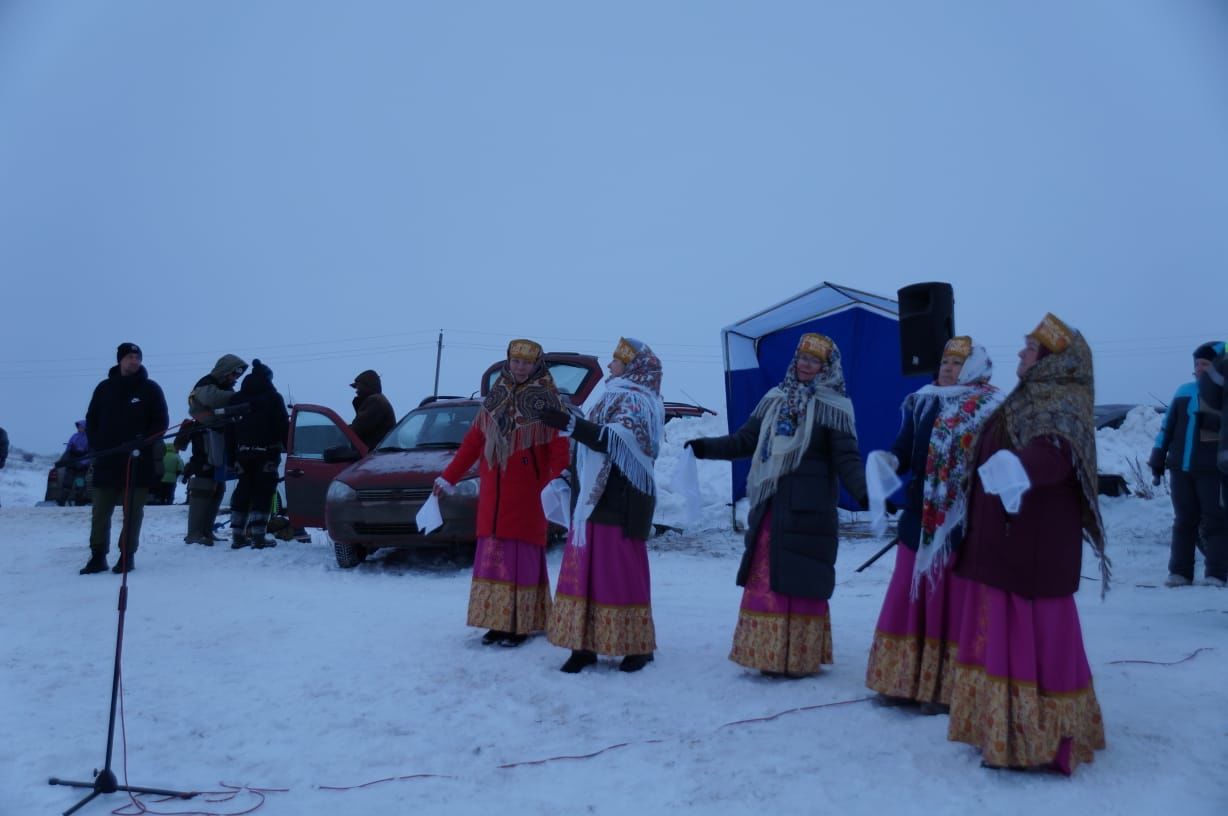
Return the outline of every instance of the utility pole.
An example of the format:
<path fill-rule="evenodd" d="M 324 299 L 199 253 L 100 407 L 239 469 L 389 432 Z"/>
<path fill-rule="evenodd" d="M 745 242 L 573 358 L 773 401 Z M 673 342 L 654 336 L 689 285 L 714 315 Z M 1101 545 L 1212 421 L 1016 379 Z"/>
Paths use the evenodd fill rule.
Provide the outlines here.
<path fill-rule="evenodd" d="M 439 332 L 437 343 L 437 355 L 435 371 L 433 396 L 437 398 L 439 389 L 438 387 L 442 347 L 443 334 L 442 329 Z"/>

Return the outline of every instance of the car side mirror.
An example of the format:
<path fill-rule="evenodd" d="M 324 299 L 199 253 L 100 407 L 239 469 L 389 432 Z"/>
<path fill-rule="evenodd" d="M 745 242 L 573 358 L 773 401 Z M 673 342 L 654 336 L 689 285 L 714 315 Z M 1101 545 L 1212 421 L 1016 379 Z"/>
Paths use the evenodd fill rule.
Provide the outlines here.
<path fill-rule="evenodd" d="M 355 462 L 363 457 L 358 450 L 349 445 L 341 445 L 328 448 L 323 451 L 323 461 L 327 463 L 336 463 Z"/>

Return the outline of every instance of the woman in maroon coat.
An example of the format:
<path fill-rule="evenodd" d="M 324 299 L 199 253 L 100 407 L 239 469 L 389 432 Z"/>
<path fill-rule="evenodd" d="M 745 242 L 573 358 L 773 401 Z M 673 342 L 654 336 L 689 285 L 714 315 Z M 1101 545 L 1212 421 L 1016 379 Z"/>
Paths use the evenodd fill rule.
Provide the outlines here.
<path fill-rule="evenodd" d="M 468 613 L 468 625 L 488 629 L 481 642 L 515 647 L 546 626 L 551 600 L 545 557 L 547 523 L 541 503 L 541 491 L 551 480 L 561 475 L 569 463 L 569 441 L 539 420 L 543 409 L 560 409 L 563 404 L 550 374 L 541 361 L 542 347 L 531 340 L 514 340 L 509 344 L 508 359 L 450 465 L 436 481 L 436 491 L 448 492 L 480 458 L 480 480 L 476 530 L 477 542 Z"/>
<path fill-rule="evenodd" d="M 1105 747 L 1103 724 L 1084 647 L 1074 595 L 1079 586 L 1083 540 L 1089 541 L 1100 562 L 1102 594 L 1109 577 L 1104 531 L 1098 507 L 1091 351 L 1082 336 L 1049 314 L 1029 336 L 1019 354 L 1018 385 L 985 424 L 976 444 L 976 475 L 972 478 L 967 533 L 955 572 L 970 582 L 964 607 L 950 712 L 949 738 L 979 747 L 986 768 L 1053 768 L 1069 775 L 1078 763 L 1092 760 L 1094 751 Z"/>

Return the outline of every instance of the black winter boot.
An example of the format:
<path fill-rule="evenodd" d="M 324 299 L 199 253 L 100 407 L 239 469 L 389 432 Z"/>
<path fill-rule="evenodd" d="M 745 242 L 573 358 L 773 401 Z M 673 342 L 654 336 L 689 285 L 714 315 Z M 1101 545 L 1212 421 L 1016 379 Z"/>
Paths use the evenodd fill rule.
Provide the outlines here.
<path fill-rule="evenodd" d="M 84 575 L 105 572 L 108 568 L 108 566 L 105 554 L 92 553 L 90 558 L 86 565 L 78 573 Z"/>
<path fill-rule="evenodd" d="M 647 654 L 642 654 L 628 655 L 624 657 L 619 666 L 619 670 L 623 672 L 636 672 L 644 668 L 648 663 L 653 661 L 654 657 L 651 653 Z"/>
<path fill-rule="evenodd" d="M 135 553 L 130 552 L 125 555 L 121 554 L 120 559 L 116 562 L 111 571 L 116 574 L 120 574 L 124 572 L 132 572 L 135 568 Z"/>
<path fill-rule="evenodd" d="M 560 670 L 565 673 L 578 673 L 586 667 L 597 663 L 597 656 L 595 652 L 588 650 L 572 650 L 570 657 L 565 661 Z"/>
<path fill-rule="evenodd" d="M 248 538 L 245 530 L 248 518 L 248 514 L 244 512 L 232 511 L 230 515 L 230 523 L 232 543 L 231 544 L 231 549 L 240 549 L 248 546 L 252 543 Z"/>
<path fill-rule="evenodd" d="M 248 516 L 246 532 L 253 549 L 259 549 L 276 547 L 277 540 L 268 534 L 268 514 L 256 512 L 251 512 Z"/>

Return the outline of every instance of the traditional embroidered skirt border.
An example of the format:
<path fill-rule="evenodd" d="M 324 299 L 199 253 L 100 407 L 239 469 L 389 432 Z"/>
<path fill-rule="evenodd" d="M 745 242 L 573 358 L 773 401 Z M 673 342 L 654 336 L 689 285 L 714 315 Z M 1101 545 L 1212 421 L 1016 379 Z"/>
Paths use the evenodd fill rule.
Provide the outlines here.
<path fill-rule="evenodd" d="M 951 568 L 954 558 L 949 558 L 935 583 L 922 576 L 915 601 L 910 597 L 912 576 L 916 552 L 901 544 L 897 544 L 896 562 L 879 617 L 867 666 L 866 685 L 872 690 L 888 696 L 949 705 L 964 599 L 967 593 L 967 582 L 954 574 Z"/>
<path fill-rule="evenodd" d="M 733 638 L 733 645 L 729 658 L 740 665 L 759 670 L 797 675 L 815 674 L 821 671 L 821 665 L 833 663 L 832 639 L 828 601 L 783 595 L 770 590 L 770 545 L 771 513 L 769 509 L 762 521 L 757 535 L 750 573 L 746 583 Z"/>
<path fill-rule="evenodd" d="M 1017 768 L 1052 767 L 1069 775 L 1080 762 L 1092 762 L 1095 751 L 1105 747 L 1103 722 L 1083 644 L 1077 610 L 1073 597 L 1029 599 L 977 583 L 968 583 L 951 706 L 948 738 L 978 747 L 986 764 Z"/>
<path fill-rule="evenodd" d="M 544 629 L 548 619 L 551 602 L 544 548 L 522 541 L 492 537 L 480 537 L 477 542 L 469 600 L 467 623 L 471 626 L 521 634 L 530 634 Z"/>
<path fill-rule="evenodd" d="M 585 547 L 575 547 L 568 538 L 557 583 L 557 592 L 547 628 L 548 639 L 555 645 L 575 650 L 583 649 L 609 655 L 650 654 L 656 650 L 655 631 L 651 606 L 651 586 L 646 544 L 643 540 L 625 538 L 620 527 L 587 522 Z"/>

